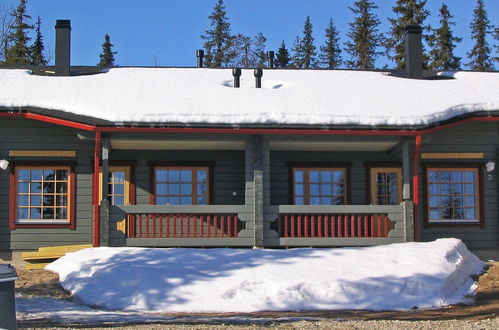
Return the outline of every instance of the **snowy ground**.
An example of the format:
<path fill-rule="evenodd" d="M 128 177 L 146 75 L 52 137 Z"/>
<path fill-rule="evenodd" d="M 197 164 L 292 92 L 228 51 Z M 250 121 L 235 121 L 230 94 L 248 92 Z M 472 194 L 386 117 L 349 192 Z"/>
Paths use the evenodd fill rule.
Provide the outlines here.
<path fill-rule="evenodd" d="M 432 242 L 396 244 L 365 248 L 271 250 L 227 249 L 155 249 L 133 248 L 102 248 L 88 249 L 70 253 L 45 268 L 58 273 L 63 287 L 74 295 L 75 299 L 89 306 L 97 306 L 105 309 L 135 312 L 245 312 L 258 311 L 359 309 L 382 310 L 406 310 L 414 308 L 437 308 L 451 303 L 466 302 L 466 296 L 476 288 L 470 276 L 481 272 L 484 264 L 468 251 L 462 242 L 456 239 L 443 239 Z M 54 308 L 70 314 L 75 307 L 64 302 L 57 302 L 65 305 Z M 20 311 L 29 312 L 31 301 L 19 303 Z M 121 313 L 111 313 L 119 318 Z"/>

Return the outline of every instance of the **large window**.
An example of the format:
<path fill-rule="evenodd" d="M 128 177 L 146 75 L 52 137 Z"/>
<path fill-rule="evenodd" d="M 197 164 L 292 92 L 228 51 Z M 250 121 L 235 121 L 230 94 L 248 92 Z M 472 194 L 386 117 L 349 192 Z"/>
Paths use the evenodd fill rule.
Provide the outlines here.
<path fill-rule="evenodd" d="M 131 203 L 131 198 L 132 192 L 130 188 L 130 173 L 131 171 L 130 166 L 110 166 L 108 172 L 108 178 L 107 182 L 108 186 L 108 198 L 110 205 L 127 205 Z"/>
<path fill-rule="evenodd" d="M 370 197 L 371 195 L 370 203 L 376 205 L 393 205 L 400 204 L 402 199 L 402 173 L 401 168 L 393 167 L 370 167 Z"/>
<path fill-rule="evenodd" d="M 480 203 L 480 172 L 479 167 L 467 167 L 455 168 L 433 167 L 428 166 L 426 174 L 427 208 L 427 219 L 429 223 L 479 223 L 481 218 L 480 215 L 481 210 Z"/>
<path fill-rule="evenodd" d="M 154 170 L 155 181 L 154 179 L 155 189 L 155 204 L 160 205 L 209 205 L 209 167 L 155 167 Z"/>
<path fill-rule="evenodd" d="M 293 169 L 293 201 L 295 205 L 335 205 L 346 204 L 347 199 L 346 172 L 346 168 L 301 168 L 297 167 Z"/>
<path fill-rule="evenodd" d="M 70 166 L 15 166 L 11 178 L 11 227 L 26 225 L 70 225 L 73 219 L 74 183 L 74 175 Z"/>

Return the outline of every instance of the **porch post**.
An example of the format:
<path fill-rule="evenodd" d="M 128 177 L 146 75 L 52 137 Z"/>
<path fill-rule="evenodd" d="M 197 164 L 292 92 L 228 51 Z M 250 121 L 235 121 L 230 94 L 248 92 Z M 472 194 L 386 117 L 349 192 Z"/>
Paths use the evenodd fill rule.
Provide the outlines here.
<path fill-rule="evenodd" d="M 263 247 L 264 227 L 263 228 L 264 216 L 264 146 L 263 137 L 259 135 L 253 136 L 254 146 L 253 179 L 254 213 L 255 222 L 254 223 L 254 247 Z"/>
<path fill-rule="evenodd" d="M 107 197 L 108 195 L 108 183 L 109 159 L 110 143 L 109 138 L 102 138 L 101 171 L 102 175 L 100 179 L 101 195 L 99 198 L 101 207 L 100 208 L 100 220 L 101 224 L 100 231 L 100 240 L 102 246 L 109 246 L 109 202 Z"/>

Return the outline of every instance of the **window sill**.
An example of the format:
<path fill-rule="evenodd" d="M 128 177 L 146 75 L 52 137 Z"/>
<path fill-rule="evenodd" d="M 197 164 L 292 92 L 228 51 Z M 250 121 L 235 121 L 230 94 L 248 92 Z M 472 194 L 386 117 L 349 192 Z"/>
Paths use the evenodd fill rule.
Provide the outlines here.
<path fill-rule="evenodd" d="M 18 221 L 14 223 L 14 227 L 11 229 L 22 228 L 59 228 L 74 229 L 74 225 L 70 222 L 66 221 L 61 222 L 53 221 L 48 222 L 46 221 Z"/>
<path fill-rule="evenodd" d="M 467 227 L 483 227 L 483 223 L 479 220 L 468 220 L 464 221 L 456 220 L 448 220 L 446 221 L 427 221 L 425 225 L 425 227 L 460 227 L 458 226 Z"/>

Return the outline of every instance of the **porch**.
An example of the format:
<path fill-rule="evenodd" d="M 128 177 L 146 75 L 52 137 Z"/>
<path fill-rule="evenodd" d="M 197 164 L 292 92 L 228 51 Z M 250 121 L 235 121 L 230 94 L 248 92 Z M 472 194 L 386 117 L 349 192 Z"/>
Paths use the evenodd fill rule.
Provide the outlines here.
<path fill-rule="evenodd" d="M 106 179 L 115 164 L 121 164 L 134 155 L 132 200 L 122 205 L 113 205 L 112 199 L 102 199 L 94 211 L 99 221 L 99 238 L 101 245 L 159 247 L 281 247 L 306 246 L 364 246 L 411 241 L 413 237 L 413 204 L 410 197 L 410 178 L 409 140 L 398 137 L 327 136 L 302 138 L 285 136 L 273 137 L 256 135 L 218 136 L 203 140 L 192 136 L 159 137 L 151 134 L 133 138 L 110 134 L 103 138 L 99 147 L 101 196 L 111 196 L 112 185 Z M 348 163 L 344 180 L 344 199 L 340 205 L 296 205 L 297 199 L 292 194 L 294 185 L 290 166 L 304 167 L 304 162 L 297 161 L 303 158 L 307 159 L 306 164 Z M 165 164 L 186 164 L 195 171 L 202 168 L 195 164 L 212 163 L 210 184 L 211 194 L 206 205 L 158 205 L 161 201 L 154 191 L 158 189 L 155 177 L 157 168 L 165 169 Z M 366 165 L 374 160 L 383 163 L 398 163 L 402 171 L 398 187 L 401 197 L 399 203 L 391 205 L 369 204 Z"/>

